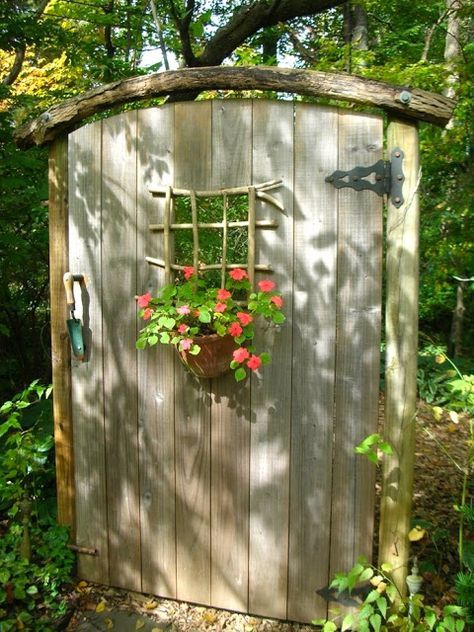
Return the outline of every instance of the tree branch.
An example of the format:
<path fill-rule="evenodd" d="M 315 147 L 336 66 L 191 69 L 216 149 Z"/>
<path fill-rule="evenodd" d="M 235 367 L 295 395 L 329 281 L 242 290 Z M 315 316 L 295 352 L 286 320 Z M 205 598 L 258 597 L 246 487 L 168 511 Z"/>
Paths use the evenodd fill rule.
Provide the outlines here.
<path fill-rule="evenodd" d="M 250 4 L 243 5 L 224 26 L 217 30 L 213 37 L 208 42 L 196 65 L 203 66 L 219 65 L 240 45 L 249 37 L 262 28 L 270 27 L 297 17 L 312 15 L 333 7 L 345 4 L 348 0 L 275 0 L 270 4 L 265 0 L 259 0 Z"/>

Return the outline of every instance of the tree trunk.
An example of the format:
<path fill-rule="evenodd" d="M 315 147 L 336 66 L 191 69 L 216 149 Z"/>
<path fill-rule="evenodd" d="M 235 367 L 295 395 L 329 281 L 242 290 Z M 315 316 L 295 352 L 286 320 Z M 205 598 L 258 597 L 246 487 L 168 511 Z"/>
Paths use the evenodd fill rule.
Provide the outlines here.
<path fill-rule="evenodd" d="M 447 80 L 447 86 L 443 93 L 450 98 L 454 98 L 456 94 L 456 86 L 459 81 L 459 75 L 455 66 L 461 55 L 460 34 L 460 28 L 459 11 L 462 6 L 462 0 L 446 0 L 446 5 L 448 13 L 448 24 L 445 42 L 444 58 L 446 63 L 449 74 Z"/>

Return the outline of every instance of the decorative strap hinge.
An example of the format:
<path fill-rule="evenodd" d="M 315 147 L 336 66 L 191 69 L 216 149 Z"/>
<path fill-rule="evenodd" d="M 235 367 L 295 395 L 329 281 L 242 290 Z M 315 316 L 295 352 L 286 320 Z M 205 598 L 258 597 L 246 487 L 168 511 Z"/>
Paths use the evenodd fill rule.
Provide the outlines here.
<path fill-rule="evenodd" d="M 403 172 L 403 163 L 404 153 L 400 148 L 394 148 L 391 153 L 391 158 L 389 161 L 381 160 L 370 166 L 364 167 L 356 167 L 348 171 L 336 170 L 329 176 L 325 178 L 325 181 L 332 184 L 338 189 L 348 187 L 358 191 L 363 190 L 368 190 L 373 191 L 380 196 L 387 194 L 395 207 L 400 207 L 404 201 L 402 190 L 405 178 Z M 374 177 L 370 179 L 366 179 L 370 176 Z"/>

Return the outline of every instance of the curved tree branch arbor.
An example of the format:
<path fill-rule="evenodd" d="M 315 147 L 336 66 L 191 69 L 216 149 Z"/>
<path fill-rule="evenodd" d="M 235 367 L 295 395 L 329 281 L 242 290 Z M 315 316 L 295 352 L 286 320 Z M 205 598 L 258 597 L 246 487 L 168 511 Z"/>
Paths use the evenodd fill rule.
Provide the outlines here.
<path fill-rule="evenodd" d="M 67 134 L 86 118 L 115 106 L 159 96 L 172 95 L 172 100 L 189 99 L 189 93 L 215 89 L 265 90 L 336 99 L 385 109 L 389 116 L 387 150 L 389 154 L 396 146 L 404 150 L 404 203 L 398 208 L 388 200 L 387 233 L 386 371 L 385 438 L 392 446 L 393 454 L 384 461 L 379 562 L 390 562 L 394 568 L 393 577 L 402 592 L 406 590 L 405 581 L 409 552 L 408 532 L 410 523 L 416 401 L 416 365 L 417 333 L 419 187 L 418 120 L 444 126 L 451 119 L 455 103 L 450 98 L 424 91 L 346 75 L 305 70 L 259 67 L 198 67 L 142 76 L 108 84 L 54 106 L 16 131 L 15 138 L 20 148 L 52 142 L 49 161 L 50 177 L 51 300 L 56 452 L 58 471 L 58 514 L 61 522 L 74 526 L 74 486 L 69 361 L 69 345 L 64 329 L 64 299 L 62 293 L 62 278 L 67 266 L 68 237 L 67 186 Z"/>
<path fill-rule="evenodd" d="M 306 96 L 331 98 L 363 105 L 379 107 L 391 114 L 445 126 L 452 116 L 454 101 L 447 97 L 418 89 L 394 85 L 350 75 L 295 69 L 260 67 L 217 67 L 189 68 L 136 77 L 108 84 L 92 90 L 54 106 L 16 131 L 15 140 L 20 147 L 45 144 L 70 131 L 80 122 L 93 115 L 113 107 L 140 100 L 169 95 L 179 98 L 179 93 L 199 92 L 207 90 L 265 90 L 294 93 Z"/>

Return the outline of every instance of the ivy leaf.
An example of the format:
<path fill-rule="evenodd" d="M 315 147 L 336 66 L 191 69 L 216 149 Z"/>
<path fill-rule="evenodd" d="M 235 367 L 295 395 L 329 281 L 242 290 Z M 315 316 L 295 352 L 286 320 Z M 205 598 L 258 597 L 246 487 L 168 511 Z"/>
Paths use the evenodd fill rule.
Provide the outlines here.
<path fill-rule="evenodd" d="M 242 366 L 235 371 L 235 380 L 238 382 L 244 380 L 246 377 L 246 372 L 244 368 Z"/>

